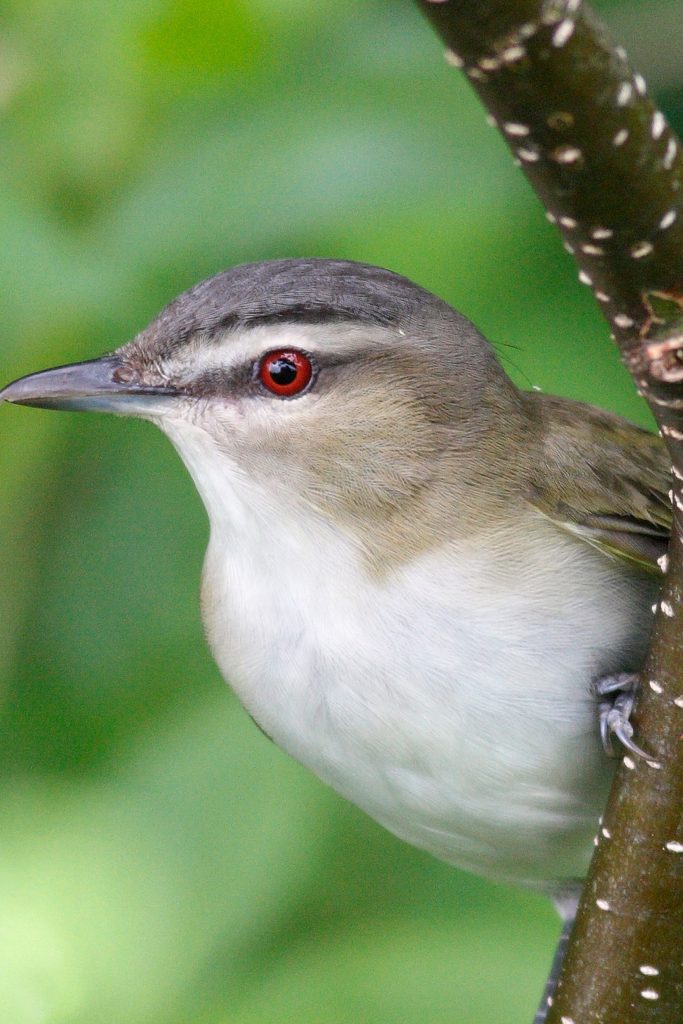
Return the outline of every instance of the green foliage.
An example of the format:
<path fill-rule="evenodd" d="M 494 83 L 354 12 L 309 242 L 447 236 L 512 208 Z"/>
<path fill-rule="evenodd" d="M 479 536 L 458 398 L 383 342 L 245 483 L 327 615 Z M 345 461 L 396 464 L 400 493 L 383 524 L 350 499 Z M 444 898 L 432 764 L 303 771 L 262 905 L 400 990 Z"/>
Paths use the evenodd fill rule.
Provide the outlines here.
<path fill-rule="evenodd" d="M 251 1024 L 292 1019 L 302 1024 L 426 1024 L 525 1021 L 540 989 L 556 926 L 541 900 L 478 882 L 403 846 L 325 789 L 262 738 L 224 686 L 203 645 L 195 594 L 206 532 L 203 511 L 178 461 L 160 435 L 137 423 L 5 408 L 0 409 L 0 530 L 0 810 L 0 1020 L 20 1024 Z M 4 128 L 1 200 L 2 380 L 48 365 L 93 356 L 126 340 L 178 291 L 232 263 L 285 255 L 338 255 L 392 266 L 453 301 L 492 337 L 515 380 L 597 402 L 643 421 L 644 414 L 587 293 L 522 178 L 461 78 L 441 60 L 438 43 L 410 4 L 283 0 L 279 2 L 28 0 L 5 4 L 0 31 L 0 101 Z"/>

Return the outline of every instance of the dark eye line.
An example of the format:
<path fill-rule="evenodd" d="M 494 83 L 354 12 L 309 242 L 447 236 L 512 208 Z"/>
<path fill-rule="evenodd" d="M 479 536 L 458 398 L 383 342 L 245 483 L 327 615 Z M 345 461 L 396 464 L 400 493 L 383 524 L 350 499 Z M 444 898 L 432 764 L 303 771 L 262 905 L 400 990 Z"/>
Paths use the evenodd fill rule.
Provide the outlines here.
<path fill-rule="evenodd" d="M 275 349 L 268 349 L 256 358 L 228 370 L 214 369 L 204 372 L 183 386 L 183 392 L 189 397 L 198 399 L 223 396 L 228 397 L 248 396 L 264 398 L 264 388 L 259 379 L 259 369 L 262 359 Z M 358 360 L 360 354 L 356 351 L 340 354 L 313 352 L 302 348 L 298 349 L 311 360 L 314 366 L 314 378 L 308 392 L 316 387 L 319 377 L 326 379 L 329 374 Z"/>
<path fill-rule="evenodd" d="M 187 383 L 183 389 L 184 393 L 191 397 L 199 399 L 220 396 L 231 396 L 241 393 L 250 388 L 252 381 L 251 368 L 240 367 L 229 370 L 214 369 L 206 371 Z"/>

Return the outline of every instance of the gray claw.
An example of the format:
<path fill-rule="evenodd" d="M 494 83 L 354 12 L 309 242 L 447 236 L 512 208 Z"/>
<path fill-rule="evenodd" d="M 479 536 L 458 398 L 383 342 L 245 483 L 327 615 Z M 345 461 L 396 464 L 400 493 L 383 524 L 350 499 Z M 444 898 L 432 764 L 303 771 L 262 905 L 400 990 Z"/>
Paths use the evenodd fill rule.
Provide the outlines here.
<path fill-rule="evenodd" d="M 597 696 L 601 697 L 610 695 L 614 693 L 621 693 L 634 695 L 639 690 L 639 681 L 638 676 L 634 673 L 616 673 L 600 678 L 594 685 L 594 689 Z"/>
<path fill-rule="evenodd" d="M 614 757 L 615 755 L 611 738 L 611 732 L 608 726 L 608 716 L 612 706 L 610 702 L 602 702 L 599 706 L 599 721 L 600 735 L 603 748 L 609 757 Z"/>
<path fill-rule="evenodd" d="M 653 760 L 653 755 L 648 753 L 635 743 L 631 737 L 623 728 L 614 729 L 614 733 L 617 737 L 623 746 L 636 756 L 647 761 Z M 632 735 L 632 728 L 629 722 L 624 724 L 628 727 Z"/>
<path fill-rule="evenodd" d="M 631 674 L 621 673 L 598 680 L 595 686 L 595 693 L 601 697 L 612 697 L 612 699 L 602 700 L 599 705 L 599 718 L 600 734 L 603 747 L 608 756 L 612 757 L 616 756 L 611 737 L 616 737 L 622 746 L 636 756 L 649 761 L 653 758 L 633 741 L 633 726 L 629 723 L 634 704 L 634 697 L 639 685 L 637 677 Z"/>

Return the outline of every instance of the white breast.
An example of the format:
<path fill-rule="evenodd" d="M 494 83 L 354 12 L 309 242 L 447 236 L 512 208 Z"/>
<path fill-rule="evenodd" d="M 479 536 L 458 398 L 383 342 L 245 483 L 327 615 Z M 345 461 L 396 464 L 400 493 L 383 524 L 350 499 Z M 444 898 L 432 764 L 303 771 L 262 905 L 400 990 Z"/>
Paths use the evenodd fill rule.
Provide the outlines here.
<path fill-rule="evenodd" d="M 484 874 L 525 884 L 544 885 L 584 873 L 611 772 L 599 743 L 591 680 L 636 658 L 646 630 L 642 598 L 600 555 L 543 521 L 534 524 L 533 542 L 513 556 L 507 538 L 494 535 L 464 547 L 454 543 L 379 578 L 371 577 L 356 545 L 322 518 L 258 492 L 242 478 L 226 507 L 224 477 L 219 501 L 212 502 L 207 480 L 200 484 L 213 523 L 203 586 L 203 611 L 210 644 L 220 668 L 252 716 L 277 743 L 396 834 L 444 859 Z"/>
<path fill-rule="evenodd" d="M 610 573 L 592 571 L 592 591 L 579 571 L 584 549 L 558 535 L 552 563 L 524 565 L 508 590 L 495 583 L 491 553 L 465 556 L 461 552 L 440 550 L 380 581 L 368 577 L 352 544 L 326 528 L 287 519 L 281 512 L 276 525 L 251 521 L 239 535 L 225 536 L 215 528 L 207 557 L 204 608 L 208 634 L 218 665 L 252 715 L 272 738 L 336 789 L 396 833 L 442 857 L 475 870 L 523 881 L 568 877 L 583 871 L 611 772 L 598 743 L 596 712 L 589 685 L 596 676 L 621 664 L 615 653 L 628 647 L 628 634 L 639 609 L 630 608 Z M 586 561 L 597 567 L 595 556 L 586 548 Z"/>

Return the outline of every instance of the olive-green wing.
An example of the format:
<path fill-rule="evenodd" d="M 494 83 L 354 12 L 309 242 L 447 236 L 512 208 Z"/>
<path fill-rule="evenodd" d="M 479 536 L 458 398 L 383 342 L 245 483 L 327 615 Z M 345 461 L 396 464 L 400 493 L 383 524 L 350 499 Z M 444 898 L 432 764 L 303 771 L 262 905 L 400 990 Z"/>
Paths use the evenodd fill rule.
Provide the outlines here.
<path fill-rule="evenodd" d="M 622 418 L 587 405 L 545 395 L 534 394 L 527 396 L 538 426 L 538 472 L 532 474 L 534 481 L 530 502 L 556 523 L 606 554 L 628 560 L 649 571 L 660 572 L 657 560 L 667 552 L 672 522 L 670 491 L 670 462 L 664 445 L 659 437 L 635 426 Z"/>

